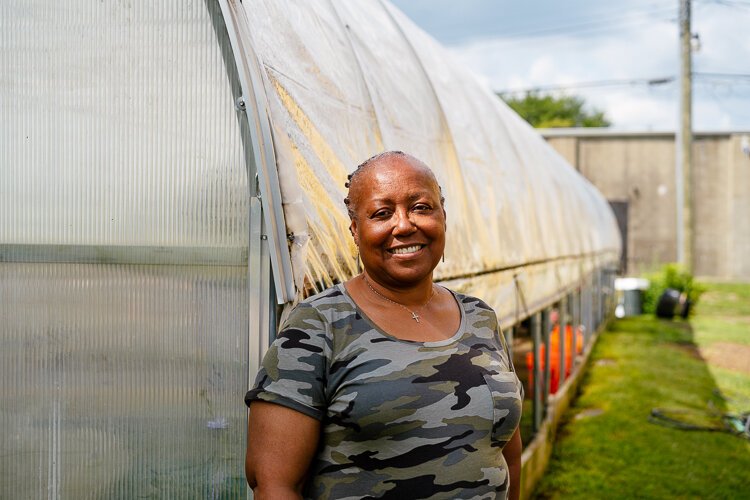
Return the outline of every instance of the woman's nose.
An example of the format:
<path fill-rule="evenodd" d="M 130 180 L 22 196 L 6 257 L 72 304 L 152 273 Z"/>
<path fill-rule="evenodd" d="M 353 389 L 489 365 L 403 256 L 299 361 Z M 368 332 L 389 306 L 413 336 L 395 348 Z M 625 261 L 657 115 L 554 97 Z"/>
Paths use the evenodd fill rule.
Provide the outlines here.
<path fill-rule="evenodd" d="M 409 234 L 415 231 L 416 227 L 407 211 L 396 211 L 396 217 L 394 231 L 395 233 L 404 234 Z"/>

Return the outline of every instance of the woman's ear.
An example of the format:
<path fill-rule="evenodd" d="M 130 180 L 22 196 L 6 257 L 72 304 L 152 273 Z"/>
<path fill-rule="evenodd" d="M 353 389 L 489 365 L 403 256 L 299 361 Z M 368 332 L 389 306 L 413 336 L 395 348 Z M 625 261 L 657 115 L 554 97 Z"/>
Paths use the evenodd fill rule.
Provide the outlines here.
<path fill-rule="evenodd" d="M 349 227 L 350 232 L 352 235 L 354 242 L 356 246 L 359 246 L 359 244 L 357 232 L 357 228 L 356 221 L 352 220 Z"/>

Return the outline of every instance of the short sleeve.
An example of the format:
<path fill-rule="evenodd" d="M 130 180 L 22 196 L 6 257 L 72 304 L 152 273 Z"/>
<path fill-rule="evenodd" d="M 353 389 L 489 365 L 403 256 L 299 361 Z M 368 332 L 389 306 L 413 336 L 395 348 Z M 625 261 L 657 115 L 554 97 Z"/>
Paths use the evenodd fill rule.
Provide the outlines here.
<path fill-rule="evenodd" d="M 509 366 L 509 370 L 515 373 L 518 383 L 521 400 L 525 398 L 525 390 L 522 384 L 518 378 L 513 362 L 513 358 L 512 353 L 508 344 L 504 333 L 498 322 L 496 326 L 496 333 L 498 340 L 501 345 L 503 351 L 507 360 Z"/>
<path fill-rule="evenodd" d="M 299 303 L 281 326 L 279 334 L 264 357 L 253 387 L 245 396 L 245 403 L 249 406 L 252 401 L 266 401 L 287 407 L 322 421 L 326 407 L 326 383 L 327 357 L 329 352 L 328 335 L 328 324 L 313 306 L 307 303 Z"/>
<path fill-rule="evenodd" d="M 510 371 L 515 371 L 513 363 L 512 354 L 506 338 L 504 332 L 497 322 L 495 328 L 495 334 L 504 355 Z"/>

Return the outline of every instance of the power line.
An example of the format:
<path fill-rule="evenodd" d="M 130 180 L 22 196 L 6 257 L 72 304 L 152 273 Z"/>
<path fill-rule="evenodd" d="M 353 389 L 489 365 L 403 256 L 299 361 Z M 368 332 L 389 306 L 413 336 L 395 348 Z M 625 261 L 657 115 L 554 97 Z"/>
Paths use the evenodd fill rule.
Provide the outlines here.
<path fill-rule="evenodd" d="M 676 78 L 673 76 L 653 78 L 624 79 L 618 79 L 598 81 L 582 82 L 567 84 L 563 84 L 539 86 L 521 89 L 511 89 L 498 91 L 494 92 L 501 97 L 518 94 L 525 94 L 587 88 L 642 85 L 653 86 L 662 85 L 673 82 Z"/>
<path fill-rule="evenodd" d="M 626 86 L 638 86 L 643 85 L 651 87 L 671 83 L 677 79 L 673 76 L 666 76 L 654 78 L 618 79 L 562 84 L 544 85 L 518 89 L 508 89 L 495 91 L 496 95 L 503 96 L 544 92 L 590 88 Z M 727 73 L 717 72 L 692 72 L 693 76 L 699 78 L 704 81 L 723 81 L 750 80 L 750 74 Z"/>
<path fill-rule="evenodd" d="M 649 11 L 633 12 L 624 15 L 610 16 L 599 18 L 594 18 L 573 24 L 558 26 L 552 26 L 530 30 L 505 33 L 501 36 L 510 38 L 519 37 L 527 37 L 546 36 L 550 34 L 555 34 L 578 31 L 580 29 L 597 29 L 612 28 L 612 22 L 616 25 L 630 23 L 634 21 L 643 21 L 645 16 L 647 21 L 653 20 L 649 15 L 655 15 L 658 19 L 666 14 L 672 17 L 676 14 L 675 7 L 661 7 Z"/>
<path fill-rule="evenodd" d="M 592 16 L 578 15 L 561 19 L 556 16 L 552 19 L 554 24 L 547 26 L 539 26 L 539 22 L 531 25 L 524 25 L 515 33 L 511 33 L 507 36 L 516 35 L 522 36 L 531 32 L 550 29 L 559 29 L 571 24 L 589 23 L 596 22 L 607 22 L 613 20 L 617 20 L 635 15 L 646 15 L 656 13 L 661 10 L 675 11 L 675 7 L 672 0 L 665 0 L 660 6 L 658 2 L 651 2 L 647 5 L 631 5 L 627 10 L 618 4 L 614 4 L 614 8 L 590 10 L 585 11 Z M 608 5 L 612 8 L 612 4 L 603 3 L 599 5 Z M 542 17 L 542 21 L 551 19 Z M 541 20 L 538 16 L 535 20 Z"/>
<path fill-rule="evenodd" d="M 603 34 L 608 35 L 624 29 L 644 26 L 653 25 L 655 21 L 662 21 L 671 23 L 675 23 L 677 19 L 676 15 L 671 15 L 658 19 L 650 19 L 649 21 L 641 19 L 635 19 L 621 23 L 612 25 L 606 25 L 606 24 L 570 31 L 561 30 L 556 33 L 548 32 L 550 33 L 532 37 L 518 37 L 511 38 L 507 35 L 503 35 L 504 38 L 494 40 L 493 45 L 500 47 L 504 49 L 521 45 L 525 48 L 531 46 L 550 43 L 549 39 L 552 38 L 556 39 L 555 44 L 570 43 L 579 43 L 582 41 L 578 38 L 561 38 L 570 35 L 584 35 L 595 36 Z"/>
<path fill-rule="evenodd" d="M 585 34 L 595 35 L 603 31 L 609 33 L 629 27 L 643 26 L 666 21 L 672 23 L 677 22 L 677 11 L 674 5 L 667 5 L 650 4 L 643 10 L 628 11 L 621 8 L 608 10 L 604 16 L 580 17 L 577 22 L 571 18 L 572 23 L 525 29 L 505 33 L 497 32 L 493 44 L 504 48 L 520 44 L 527 46 L 542 43 L 548 43 L 550 38 L 560 39 L 560 36 Z M 558 43 L 564 43 L 577 40 L 563 39 Z M 617 10 L 619 14 L 611 16 Z"/>
<path fill-rule="evenodd" d="M 584 25 L 594 23 L 607 23 L 611 21 L 620 21 L 635 17 L 647 16 L 651 14 L 658 14 L 666 12 L 675 12 L 675 7 L 672 0 L 662 5 L 657 5 L 653 4 L 646 6 L 643 10 L 636 8 L 623 9 L 619 4 L 614 9 L 610 9 L 593 11 L 585 11 L 592 14 L 591 16 L 579 15 L 563 19 L 556 17 L 553 20 L 553 24 L 546 26 L 538 26 L 540 25 L 525 26 L 515 32 L 508 33 L 508 36 L 522 36 L 541 31 L 565 29 L 569 27 L 575 28 L 580 25 Z"/>
<path fill-rule="evenodd" d="M 735 7 L 746 8 L 750 7 L 750 2 L 743 1 L 739 0 L 702 0 L 703 3 L 708 3 L 725 6 L 730 7 Z"/>
<path fill-rule="evenodd" d="M 693 72 L 693 76 L 709 79 L 722 80 L 750 80 L 750 74 L 725 73 L 707 72 Z"/>

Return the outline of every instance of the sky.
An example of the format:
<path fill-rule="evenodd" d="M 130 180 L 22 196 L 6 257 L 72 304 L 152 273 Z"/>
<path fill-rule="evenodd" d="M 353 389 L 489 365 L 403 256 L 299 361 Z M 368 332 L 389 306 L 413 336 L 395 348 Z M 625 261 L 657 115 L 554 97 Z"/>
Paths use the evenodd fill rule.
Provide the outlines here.
<path fill-rule="evenodd" d="M 566 87 L 551 93 L 581 96 L 590 109 L 603 110 L 616 129 L 640 131 L 674 131 L 677 123 L 679 90 L 678 0 L 623 0 L 606 2 L 597 0 L 390 0 L 419 26 L 435 38 L 494 91 L 521 91 L 543 87 Z M 692 31 L 699 39 L 693 50 L 693 130 L 698 131 L 750 131 L 750 0 L 692 0 Z"/>

